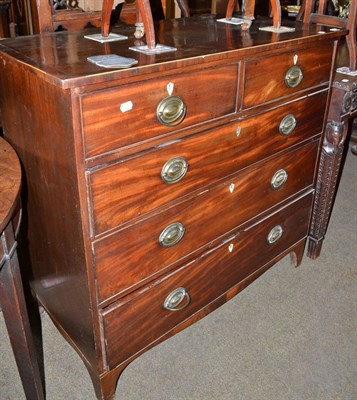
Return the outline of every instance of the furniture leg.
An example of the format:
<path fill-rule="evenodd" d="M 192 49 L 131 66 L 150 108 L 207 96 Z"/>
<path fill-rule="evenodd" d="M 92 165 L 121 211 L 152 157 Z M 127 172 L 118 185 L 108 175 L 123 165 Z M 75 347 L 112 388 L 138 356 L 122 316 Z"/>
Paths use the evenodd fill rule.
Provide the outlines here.
<path fill-rule="evenodd" d="M 279 29 L 281 26 L 281 8 L 280 1 L 278 0 L 271 0 L 270 2 L 271 4 L 273 16 L 273 24 L 274 28 Z"/>
<path fill-rule="evenodd" d="M 16 242 L 13 238 L 13 229 L 10 221 L 1 236 L 4 253 L 3 258 L 5 261 L 0 271 L 0 302 L 13 351 L 27 400 L 44 400 L 44 387 L 42 383 L 39 366 L 37 358 L 25 301 L 19 265 L 16 250 Z"/>
<path fill-rule="evenodd" d="M 182 17 L 189 17 L 190 15 L 189 7 L 186 0 L 177 0 L 177 3 L 181 11 L 182 15 Z"/>
<path fill-rule="evenodd" d="M 351 1 L 347 26 L 348 30 L 349 28 L 349 33 L 346 38 L 347 46 L 348 46 L 350 63 L 349 66 L 351 70 L 357 70 L 357 43 L 356 34 L 357 12 L 357 1 Z"/>
<path fill-rule="evenodd" d="M 151 9 L 149 1 L 145 0 L 137 0 L 136 3 L 141 16 L 144 27 L 148 49 L 154 49 L 156 46 L 155 37 L 155 33 Z"/>
<path fill-rule="evenodd" d="M 300 266 L 301 263 L 304 255 L 305 245 L 305 241 L 303 241 L 299 243 L 290 254 L 290 260 L 292 265 L 296 267 Z"/>
<path fill-rule="evenodd" d="M 309 241 L 307 254 L 310 258 L 315 259 L 320 255 L 322 245 L 327 228 L 332 208 L 339 175 L 342 157 L 344 150 L 344 143 L 346 138 L 348 127 L 346 123 L 342 122 L 329 121 L 326 126 L 324 140 L 320 160 L 316 189 L 315 199 L 311 224 Z"/>
<path fill-rule="evenodd" d="M 145 34 L 145 30 L 144 25 L 142 19 L 141 13 L 137 3 L 136 4 L 136 20 L 135 25 L 136 29 L 134 35 L 136 39 L 142 39 Z"/>
<path fill-rule="evenodd" d="M 249 29 L 254 19 L 255 1 L 256 0 L 247 0 L 242 8 L 243 14 L 244 23 L 242 25 L 242 30 L 245 30 L 244 31 Z M 235 10 L 236 4 L 237 4 L 237 0 L 229 0 L 228 3 L 226 13 L 226 17 L 227 19 L 231 19 Z"/>
<path fill-rule="evenodd" d="M 233 15 L 234 9 L 236 4 L 236 0 L 229 0 L 228 3 L 226 13 L 226 17 L 227 19 L 231 19 Z"/>
<path fill-rule="evenodd" d="M 109 34 L 110 24 L 110 20 L 113 4 L 113 0 L 103 0 L 102 11 L 102 24 L 101 28 L 102 36 L 106 38 Z"/>
<path fill-rule="evenodd" d="M 114 370 L 99 376 L 97 372 L 93 371 L 89 368 L 88 369 L 96 395 L 98 400 L 114 400 L 115 396 L 116 388 L 118 380 L 121 374 L 127 365 L 128 364 L 124 364 L 118 367 Z"/>
<path fill-rule="evenodd" d="M 243 17 L 245 21 L 242 25 L 242 30 L 248 30 L 250 27 L 254 19 L 255 5 L 255 0 L 249 0 L 245 2 Z M 273 14 L 273 22 L 274 28 L 280 29 L 281 25 L 281 10 L 280 1 L 276 0 L 270 0 L 271 5 Z M 229 0 L 227 5 L 226 18 L 231 20 L 236 4 L 236 0 Z"/>

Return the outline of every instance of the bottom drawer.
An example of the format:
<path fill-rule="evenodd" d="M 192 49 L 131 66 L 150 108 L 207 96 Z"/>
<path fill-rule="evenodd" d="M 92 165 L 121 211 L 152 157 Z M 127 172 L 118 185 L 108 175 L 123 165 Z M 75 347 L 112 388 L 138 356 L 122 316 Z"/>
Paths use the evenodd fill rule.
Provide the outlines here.
<path fill-rule="evenodd" d="M 176 271 L 117 302 L 103 311 L 103 320 L 108 364 L 109 368 L 113 368 L 153 342 L 241 281 L 262 266 L 302 239 L 306 237 L 309 223 L 312 200 L 312 193 L 289 205 L 257 224 L 239 233 L 213 251 L 208 252 L 198 259 L 187 264 Z M 166 299 L 167 306 L 174 309 L 165 309 L 164 304 Z"/>

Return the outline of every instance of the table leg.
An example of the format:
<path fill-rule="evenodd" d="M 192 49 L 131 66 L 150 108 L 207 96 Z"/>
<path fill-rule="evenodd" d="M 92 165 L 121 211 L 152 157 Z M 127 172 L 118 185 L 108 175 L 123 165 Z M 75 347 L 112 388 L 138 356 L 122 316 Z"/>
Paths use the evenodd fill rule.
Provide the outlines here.
<path fill-rule="evenodd" d="M 13 232 L 11 222 L 5 229 L 1 236 L 1 240 L 3 248 L 3 263 L 0 264 L 0 303 L 3 313 L 5 322 L 14 354 L 20 376 L 27 400 L 44 400 L 44 386 L 42 382 L 37 355 L 30 326 L 25 299 L 16 248 L 16 243 L 13 237 Z"/>

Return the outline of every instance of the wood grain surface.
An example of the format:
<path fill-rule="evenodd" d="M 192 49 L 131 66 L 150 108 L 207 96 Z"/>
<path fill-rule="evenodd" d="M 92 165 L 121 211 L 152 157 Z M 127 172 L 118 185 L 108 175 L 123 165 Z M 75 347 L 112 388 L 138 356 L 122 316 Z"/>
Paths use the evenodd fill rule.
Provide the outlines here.
<path fill-rule="evenodd" d="M 15 152 L 9 144 L 2 138 L 0 138 L 0 232 L 2 232 L 9 221 L 13 212 L 19 192 L 21 184 L 21 169 L 19 161 Z"/>

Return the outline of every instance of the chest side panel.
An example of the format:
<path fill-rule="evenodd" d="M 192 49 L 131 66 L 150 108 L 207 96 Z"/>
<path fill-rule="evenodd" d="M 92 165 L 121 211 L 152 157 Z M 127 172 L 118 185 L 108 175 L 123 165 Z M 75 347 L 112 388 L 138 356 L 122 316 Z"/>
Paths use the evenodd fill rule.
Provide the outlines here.
<path fill-rule="evenodd" d="M 63 90 L 40 79 L 23 66 L 10 59 L 0 57 L 1 103 L 5 136 L 15 148 L 23 167 L 23 195 L 24 221 L 22 225 L 24 244 L 29 243 L 29 257 L 24 253 L 24 261 L 29 260 L 30 264 L 28 268 L 33 274 L 30 278 L 33 282 L 39 300 L 61 327 L 85 358 L 94 363 L 95 358 L 92 315 L 88 306 L 90 299 L 84 247 L 84 241 L 79 193 L 77 182 L 77 167 L 74 146 L 74 137 L 72 121 L 71 97 L 69 90 Z M 20 246 L 20 253 L 27 250 Z"/>

